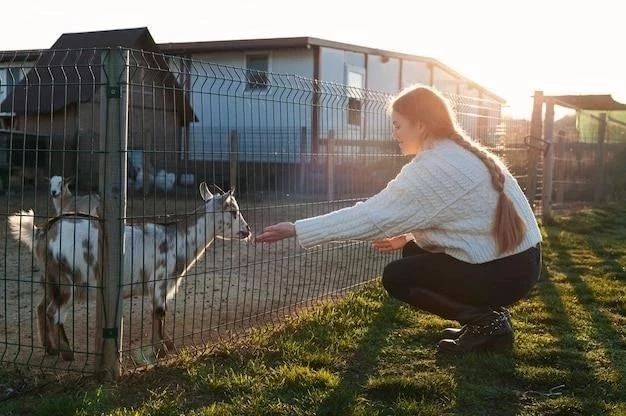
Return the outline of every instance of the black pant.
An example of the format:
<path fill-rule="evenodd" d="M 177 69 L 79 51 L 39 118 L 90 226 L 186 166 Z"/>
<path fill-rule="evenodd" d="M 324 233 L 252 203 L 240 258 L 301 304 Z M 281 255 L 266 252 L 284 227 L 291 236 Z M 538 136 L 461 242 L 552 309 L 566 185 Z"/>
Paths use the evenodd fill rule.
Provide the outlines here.
<path fill-rule="evenodd" d="M 443 253 L 432 253 L 422 250 L 412 241 L 403 248 L 402 254 L 403 258 L 390 263 L 384 268 L 382 284 L 391 296 L 412 305 L 412 293 L 417 289 L 432 292 L 454 302 L 479 308 L 492 309 L 502 306 L 507 306 L 527 296 L 539 277 L 541 268 L 541 249 L 539 245 L 520 253 L 482 264 L 473 264 L 464 262 Z M 438 306 L 432 306 L 429 312 L 442 316 L 446 314 L 436 310 Z M 413 305 L 422 309 L 424 305 Z"/>

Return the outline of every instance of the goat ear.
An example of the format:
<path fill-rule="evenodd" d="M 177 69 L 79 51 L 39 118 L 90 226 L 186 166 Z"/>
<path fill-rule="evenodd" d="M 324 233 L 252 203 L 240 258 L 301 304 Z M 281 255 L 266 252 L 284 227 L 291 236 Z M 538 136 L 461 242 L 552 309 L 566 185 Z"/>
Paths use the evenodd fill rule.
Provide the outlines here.
<path fill-rule="evenodd" d="M 222 194 L 226 193 L 216 184 L 213 184 L 212 187 L 214 187 L 217 192 L 221 194 Z"/>
<path fill-rule="evenodd" d="M 204 201 L 206 201 L 212 198 L 214 196 L 213 195 L 210 191 L 206 183 L 207 182 L 202 182 L 199 187 L 200 194 Z"/>
<path fill-rule="evenodd" d="M 237 188 L 233 187 L 228 193 L 230 195 L 234 197 L 235 195 L 235 189 Z"/>
<path fill-rule="evenodd" d="M 75 178 L 72 176 L 68 177 L 64 177 L 63 180 L 64 184 L 69 186 L 69 185 L 73 183 Z"/>

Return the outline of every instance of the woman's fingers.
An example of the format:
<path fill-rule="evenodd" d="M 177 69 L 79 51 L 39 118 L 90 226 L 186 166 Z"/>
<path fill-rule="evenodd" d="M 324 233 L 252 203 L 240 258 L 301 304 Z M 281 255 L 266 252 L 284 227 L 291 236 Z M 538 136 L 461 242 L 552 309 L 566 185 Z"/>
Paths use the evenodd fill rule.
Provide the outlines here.
<path fill-rule="evenodd" d="M 255 241 L 258 242 L 272 242 L 277 241 L 280 239 L 275 231 L 270 229 L 266 228 L 263 233 L 257 236 L 256 235 Z"/>
<path fill-rule="evenodd" d="M 389 239 L 383 239 L 379 240 L 376 240 L 372 242 L 372 244 L 373 248 L 379 251 L 391 251 L 392 249 L 391 243 Z"/>
<path fill-rule="evenodd" d="M 385 238 L 377 240 L 372 242 L 373 248 L 379 251 L 392 251 L 397 250 L 401 248 L 405 245 L 407 241 L 405 236 L 395 236 L 397 237 Z"/>
<path fill-rule="evenodd" d="M 266 243 L 270 243 L 278 241 L 282 239 L 295 236 L 295 228 L 293 224 L 294 223 L 284 222 L 269 226 L 265 228 L 263 233 L 257 236 L 255 239 L 256 242 Z"/>

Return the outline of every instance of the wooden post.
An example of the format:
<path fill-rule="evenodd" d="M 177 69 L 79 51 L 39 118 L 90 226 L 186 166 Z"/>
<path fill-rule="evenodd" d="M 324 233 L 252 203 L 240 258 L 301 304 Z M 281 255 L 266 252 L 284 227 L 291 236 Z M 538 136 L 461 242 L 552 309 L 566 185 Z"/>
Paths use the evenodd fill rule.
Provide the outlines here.
<path fill-rule="evenodd" d="M 557 142 L 555 145 L 555 172 L 553 182 L 555 185 L 555 200 L 556 204 L 561 205 L 564 203 L 565 186 L 567 171 L 565 164 L 569 162 L 566 158 L 566 151 L 565 132 L 561 129 L 558 134 Z"/>
<path fill-rule="evenodd" d="M 129 103 L 129 74 L 127 64 L 129 60 L 129 51 L 118 48 L 103 51 L 102 83 L 100 97 L 100 149 L 103 150 L 100 160 L 99 192 L 102 197 L 103 220 L 101 246 L 102 265 L 100 282 L 103 295 L 96 298 L 96 344 L 101 356 L 98 370 L 103 378 L 118 379 L 121 374 L 121 360 L 119 347 L 122 339 L 122 302 L 120 302 L 120 286 L 122 281 L 125 249 L 124 234 L 126 211 L 126 200 Z"/>
<path fill-rule="evenodd" d="M 536 147 L 541 145 L 541 141 L 536 139 L 541 139 L 542 133 L 543 94 L 543 91 L 535 91 L 533 105 L 533 109 L 530 130 L 530 137 L 528 141 L 529 146 L 527 151 L 528 159 L 528 180 L 526 192 L 527 199 L 533 208 L 535 204 L 537 189 L 537 177 L 538 163 L 540 155 L 540 150 Z"/>
<path fill-rule="evenodd" d="M 327 142 L 326 151 L 327 149 L 327 200 L 330 201 L 334 200 L 334 182 L 335 178 L 334 171 L 335 159 L 334 155 L 335 149 L 335 134 L 334 130 L 329 130 L 326 142 Z"/>
<path fill-rule="evenodd" d="M 607 124 L 607 113 L 601 113 L 599 119 L 598 138 L 597 140 L 594 185 L 594 202 L 599 203 L 605 199 L 604 191 L 605 185 L 605 144 Z"/>
<path fill-rule="evenodd" d="M 544 139 L 546 148 L 545 152 L 543 168 L 542 210 L 542 218 L 545 223 L 547 223 L 552 220 L 552 198 L 553 182 L 554 160 L 553 132 L 554 120 L 554 103 L 551 101 L 547 101 L 544 122 Z"/>
<path fill-rule="evenodd" d="M 231 130 L 229 136 L 229 185 L 231 190 L 236 189 L 237 182 L 238 154 L 238 136 L 236 130 Z"/>

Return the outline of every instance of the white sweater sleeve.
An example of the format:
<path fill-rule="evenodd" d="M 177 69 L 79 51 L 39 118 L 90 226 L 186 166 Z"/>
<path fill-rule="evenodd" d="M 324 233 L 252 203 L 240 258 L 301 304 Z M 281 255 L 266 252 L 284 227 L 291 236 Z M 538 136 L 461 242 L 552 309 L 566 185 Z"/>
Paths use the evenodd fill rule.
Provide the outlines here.
<path fill-rule="evenodd" d="M 399 174 L 379 193 L 364 201 L 348 207 L 327 214 L 295 221 L 296 235 L 301 246 L 307 248 L 330 241 L 353 240 L 365 241 L 400 235 L 429 226 L 431 221 L 439 212 L 465 194 L 469 188 L 467 178 L 461 175 L 461 180 L 449 175 L 449 166 L 441 166 L 441 163 L 430 158 L 416 158 L 403 167 Z"/>

